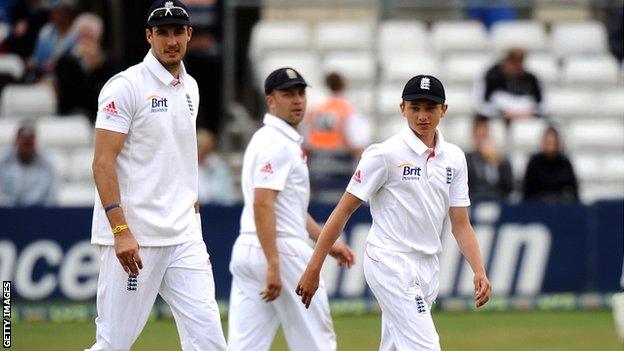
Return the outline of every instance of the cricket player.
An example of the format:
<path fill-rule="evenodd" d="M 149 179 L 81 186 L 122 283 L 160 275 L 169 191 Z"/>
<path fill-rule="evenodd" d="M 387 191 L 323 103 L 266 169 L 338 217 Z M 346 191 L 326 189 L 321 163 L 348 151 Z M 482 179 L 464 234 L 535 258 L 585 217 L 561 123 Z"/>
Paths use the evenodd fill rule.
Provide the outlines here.
<path fill-rule="evenodd" d="M 233 276 L 230 299 L 228 341 L 230 351 L 269 350 L 277 328 L 281 323 L 289 349 L 300 351 L 328 351 L 336 349 L 336 339 L 330 314 L 327 295 L 321 281 L 318 298 L 308 312 L 299 302 L 299 297 L 294 293 L 295 285 L 312 253 L 307 239 L 317 240 L 321 228 L 308 213 L 310 189 L 306 156 L 301 147 L 304 138 L 297 132 L 297 127 L 303 119 L 306 108 L 306 82 L 298 72 L 291 68 L 279 68 L 266 78 L 264 86 L 269 113 L 265 115 L 262 127 L 254 134 L 245 151 L 241 176 L 244 206 L 241 216 L 240 233 L 234 245 L 229 269 Z M 350 268 L 356 258 L 350 248 L 341 243 L 333 243 L 326 250 L 341 264 Z"/>
<path fill-rule="evenodd" d="M 408 123 L 402 131 L 381 143 L 371 145 L 363 154 L 360 162 L 345 192 L 324 227 L 311 259 L 295 290 L 305 306 L 309 306 L 319 285 L 319 272 L 329 249 L 339 236 L 352 213 L 365 201 L 369 201 L 373 222 L 367 241 L 363 266 L 366 279 L 382 310 L 382 332 L 380 350 L 440 350 L 439 338 L 431 318 L 430 309 L 436 298 L 439 286 L 439 254 L 442 248 L 440 238 L 445 217 L 450 216 L 452 231 L 461 250 L 474 272 L 475 302 L 478 308 L 488 301 L 491 289 L 482 261 L 477 241 L 469 220 L 468 207 L 470 203 L 468 192 L 466 159 L 460 148 L 446 141 L 436 128 L 448 108 L 442 83 L 433 76 L 419 75 L 409 80 L 404 88 L 400 108 Z"/>
<path fill-rule="evenodd" d="M 186 71 L 182 62 L 192 31 L 186 6 L 179 0 L 156 0 L 148 11 L 145 34 L 151 48 L 142 62 L 116 75 L 107 82 L 100 93 L 95 136 L 95 150 L 93 170 L 98 195 L 95 200 L 92 228 L 92 243 L 100 246 L 101 257 L 97 293 L 96 341 L 90 350 L 129 350 L 143 329 L 158 293 L 172 309 L 180 337 L 182 350 L 226 350 L 215 293 L 212 268 L 202 234 L 198 203 L 198 174 L 196 124 L 199 96 L 197 83 Z"/>

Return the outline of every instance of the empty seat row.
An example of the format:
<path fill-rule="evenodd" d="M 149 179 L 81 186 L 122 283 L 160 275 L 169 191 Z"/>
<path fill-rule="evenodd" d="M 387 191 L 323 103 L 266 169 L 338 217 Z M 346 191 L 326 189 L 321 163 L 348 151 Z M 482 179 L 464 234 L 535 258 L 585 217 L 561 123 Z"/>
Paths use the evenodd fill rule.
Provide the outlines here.
<path fill-rule="evenodd" d="M 37 134 L 37 142 L 40 147 L 49 148 L 65 148 L 69 149 L 79 147 L 89 146 L 93 144 L 93 128 L 87 117 L 80 115 L 73 116 L 63 116 L 45 117 L 37 119 L 35 123 Z M 4 118 L 0 118 L 0 147 L 12 144 L 16 133 L 21 123 L 20 119 Z"/>

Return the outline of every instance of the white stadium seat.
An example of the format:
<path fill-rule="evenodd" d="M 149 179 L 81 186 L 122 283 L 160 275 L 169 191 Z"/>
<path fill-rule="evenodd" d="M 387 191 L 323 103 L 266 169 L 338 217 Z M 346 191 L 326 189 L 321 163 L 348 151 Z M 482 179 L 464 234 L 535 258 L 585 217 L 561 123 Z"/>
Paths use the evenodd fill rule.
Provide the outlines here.
<path fill-rule="evenodd" d="M 343 50 L 370 50 L 373 46 L 373 41 L 374 27 L 373 22 L 365 21 L 333 20 L 331 21 L 322 21 L 317 23 L 316 28 L 316 48 L 322 51 Z"/>
<path fill-rule="evenodd" d="M 597 21 L 584 21 L 582 22 L 562 22 L 554 23 L 551 28 L 552 46 L 553 52 L 560 57 L 564 57 L 571 54 L 604 53 L 608 51 L 607 38 L 607 32 L 603 24 Z"/>
<path fill-rule="evenodd" d="M 576 175 L 580 182 L 585 182 L 600 181 L 602 178 L 602 171 L 601 171 L 603 164 L 597 155 L 593 153 L 570 153 L 571 161 Z"/>
<path fill-rule="evenodd" d="M 546 48 L 547 38 L 545 28 L 543 23 L 538 21 L 525 21 L 520 20 L 516 21 L 502 21 L 494 23 L 491 29 L 490 40 L 493 49 L 499 52 L 503 52 L 511 48 L 521 48 L 530 51 L 541 51 Z"/>
<path fill-rule="evenodd" d="M 0 148 L 5 146 L 9 146 L 13 144 L 15 139 L 16 134 L 19 127 L 19 121 L 15 119 L 0 118 Z"/>
<path fill-rule="evenodd" d="M 416 75 L 421 74 L 427 74 L 437 76 L 439 75 L 439 66 L 437 57 L 423 53 L 411 52 L 406 52 L 393 56 L 389 56 L 384 59 L 381 65 L 382 69 L 382 82 L 397 82 L 405 84 L 407 80 Z"/>
<path fill-rule="evenodd" d="M 252 30 L 249 49 L 249 55 L 253 62 L 260 59 L 266 52 L 274 50 L 304 50 L 309 48 L 311 40 L 310 31 L 306 23 L 302 21 L 276 21 L 263 20 L 256 24 Z"/>
<path fill-rule="evenodd" d="M 380 115 L 393 115 L 400 116 L 401 114 L 399 106 L 402 100 L 401 97 L 403 86 L 399 84 L 386 84 L 379 86 L 377 96 L 379 103 L 379 111 Z"/>
<path fill-rule="evenodd" d="M 622 87 L 618 87 L 604 91 L 601 90 L 597 95 L 597 106 L 600 106 L 602 112 L 611 117 L 624 118 L 624 90 Z"/>
<path fill-rule="evenodd" d="M 559 78 L 559 65 L 555 56 L 545 53 L 529 53 L 525 59 L 525 67 L 527 71 L 535 75 L 539 79 L 541 83 L 550 84 L 556 83 Z"/>
<path fill-rule="evenodd" d="M 57 175 L 60 180 L 69 180 L 72 166 L 69 161 L 68 155 L 66 151 L 62 149 L 56 148 L 40 148 L 40 152 L 52 163 Z"/>
<path fill-rule="evenodd" d="M 85 148 L 80 148 L 76 150 L 71 152 L 69 156 L 69 164 L 71 165 L 70 174 L 72 180 L 79 182 L 89 181 L 93 176 L 92 170 L 93 154 L 93 149 L 89 147 Z"/>
<path fill-rule="evenodd" d="M 374 56 L 369 52 L 333 52 L 326 55 L 323 61 L 323 72 L 327 73 L 335 71 L 343 75 L 352 85 L 359 84 L 369 85 L 373 83 L 376 68 Z"/>
<path fill-rule="evenodd" d="M 56 97 L 52 88 L 45 84 L 21 85 L 23 84 L 8 84 L 2 91 L 0 99 L 1 108 L 0 115 L 5 116 L 13 116 L 23 118 L 37 118 L 46 115 L 50 115 L 56 113 Z"/>
<path fill-rule="evenodd" d="M 583 203 L 592 203 L 599 200 L 620 199 L 624 198 L 624 182 L 619 181 L 617 182 L 609 182 L 600 181 L 596 182 L 589 182 L 581 183 L 579 187 L 580 196 Z"/>
<path fill-rule="evenodd" d="M 49 117 L 40 119 L 37 124 L 37 135 L 40 142 L 43 147 L 59 147 L 72 148 L 78 146 L 87 146 L 92 145 L 92 126 L 86 117 L 82 116 L 68 116 L 66 117 Z"/>
<path fill-rule="evenodd" d="M 604 179 L 614 181 L 618 181 L 624 184 L 624 153 L 620 148 L 619 152 L 613 153 L 606 153 L 601 156 L 603 163 L 603 168 L 601 168 L 601 173 Z"/>
<path fill-rule="evenodd" d="M 311 86 L 318 87 L 321 81 L 319 65 L 317 57 L 314 53 L 307 51 L 274 51 L 266 55 L 255 67 L 256 79 L 260 90 L 263 91 L 264 83 L 265 78 L 274 70 L 283 67 L 291 67 L 298 71 Z"/>
<path fill-rule="evenodd" d="M 595 91 L 584 89 L 558 88 L 545 91 L 544 102 L 544 108 L 546 113 L 551 115 L 558 120 L 564 120 L 579 117 L 585 117 L 595 113 L 597 95 Z"/>
<path fill-rule="evenodd" d="M 468 115 L 456 115 L 454 116 L 445 116 L 440 122 L 439 128 L 446 140 L 457 145 L 466 152 L 471 151 L 473 146 L 472 141 L 472 124 L 473 118 Z"/>
<path fill-rule="evenodd" d="M 445 84 L 452 83 L 472 84 L 476 80 L 482 78 L 485 72 L 493 62 L 491 56 L 487 54 L 456 54 L 448 55 L 444 60 L 442 64 L 442 72 Z"/>
<path fill-rule="evenodd" d="M 428 55 L 432 54 L 430 48 L 430 43 L 427 30 L 423 22 L 412 20 L 408 21 L 404 20 L 388 20 L 381 22 L 378 32 L 378 46 L 377 50 L 379 57 L 382 62 L 387 62 L 386 59 L 391 57 L 400 56 L 406 53 L 413 55 L 417 54 L 424 55 Z"/>
<path fill-rule="evenodd" d="M 0 73 L 10 74 L 13 78 L 17 80 L 21 79 L 24 73 L 25 67 L 23 62 L 19 55 L 15 54 L 0 54 Z"/>
<path fill-rule="evenodd" d="M 347 96 L 353 105 L 356 111 L 366 116 L 372 115 L 374 106 L 373 104 L 378 103 L 377 99 L 374 95 L 374 90 L 370 87 L 365 87 L 361 88 L 356 86 L 349 85 L 347 81 Z"/>
<path fill-rule="evenodd" d="M 529 153 L 519 152 L 513 152 L 509 157 L 509 159 L 514 177 L 515 180 L 519 182 L 523 181 L 526 173 L 526 168 L 527 168 L 530 157 Z"/>
<path fill-rule="evenodd" d="M 63 207 L 93 206 L 95 197 L 95 186 L 91 183 L 62 183 L 59 189 L 59 205 Z"/>
<path fill-rule="evenodd" d="M 457 52 L 481 52 L 487 49 L 488 43 L 486 30 L 483 24 L 477 21 L 439 21 L 434 23 L 431 32 L 431 42 L 435 50 L 440 53 Z"/>
<path fill-rule="evenodd" d="M 513 146 L 512 150 L 521 152 L 530 153 L 537 152 L 541 143 L 543 133 L 547 126 L 546 122 L 541 119 L 534 118 L 534 119 L 515 120 L 511 125 L 510 136 L 507 143 L 511 142 Z"/>
<path fill-rule="evenodd" d="M 564 58 L 562 72 L 562 82 L 570 86 L 577 87 L 584 87 L 588 85 L 598 85 L 602 88 L 606 85 L 614 85 L 618 83 L 619 77 L 619 65 L 617 61 L 612 55 L 604 55 L 595 56 L 572 56 Z"/>
<path fill-rule="evenodd" d="M 624 146 L 624 123 L 618 119 L 584 119 L 572 121 L 566 125 L 566 141 L 568 146 L 575 151 L 621 151 Z"/>
<path fill-rule="evenodd" d="M 474 103 L 472 94 L 471 89 L 465 87 L 449 85 L 446 89 L 445 87 L 446 101 L 449 106 L 447 111 L 447 115 L 455 116 L 456 115 L 471 115 L 474 111 Z"/>

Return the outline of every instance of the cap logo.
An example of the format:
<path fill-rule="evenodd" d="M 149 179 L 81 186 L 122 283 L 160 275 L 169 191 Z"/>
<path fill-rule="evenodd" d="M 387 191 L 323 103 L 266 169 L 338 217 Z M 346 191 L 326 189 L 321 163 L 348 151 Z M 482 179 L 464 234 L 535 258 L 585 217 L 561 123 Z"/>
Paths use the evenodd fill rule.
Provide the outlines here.
<path fill-rule="evenodd" d="M 297 77 L 297 75 L 295 71 L 291 69 L 287 69 L 286 72 L 287 76 L 291 79 L 296 79 Z"/>
<path fill-rule="evenodd" d="M 425 77 L 421 79 L 420 84 L 420 89 L 430 90 L 430 79 L 427 77 Z"/>

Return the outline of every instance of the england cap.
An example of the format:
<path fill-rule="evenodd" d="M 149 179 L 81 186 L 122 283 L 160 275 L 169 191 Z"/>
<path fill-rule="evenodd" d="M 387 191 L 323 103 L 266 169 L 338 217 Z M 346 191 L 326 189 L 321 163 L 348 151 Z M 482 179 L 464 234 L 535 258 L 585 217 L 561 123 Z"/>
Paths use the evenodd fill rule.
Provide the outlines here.
<path fill-rule="evenodd" d="M 445 103 L 445 91 L 441 81 L 434 77 L 429 75 L 419 75 L 410 79 L 405 86 L 402 93 L 402 99 L 406 101 L 411 101 L 421 99 L 426 99 L 438 103 Z"/>
<path fill-rule="evenodd" d="M 308 85 L 304 79 L 297 71 L 292 68 L 288 67 L 284 67 L 276 70 L 269 74 L 264 83 L 264 90 L 266 95 L 270 94 L 274 90 L 283 90 L 298 85 L 302 86 L 307 87 Z"/>

